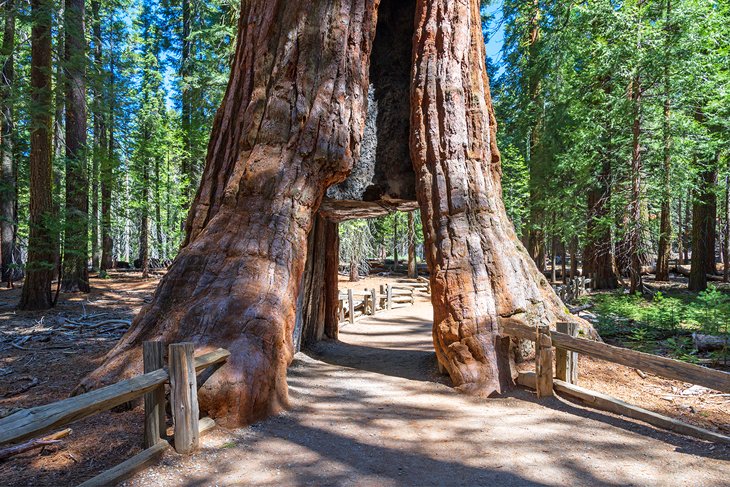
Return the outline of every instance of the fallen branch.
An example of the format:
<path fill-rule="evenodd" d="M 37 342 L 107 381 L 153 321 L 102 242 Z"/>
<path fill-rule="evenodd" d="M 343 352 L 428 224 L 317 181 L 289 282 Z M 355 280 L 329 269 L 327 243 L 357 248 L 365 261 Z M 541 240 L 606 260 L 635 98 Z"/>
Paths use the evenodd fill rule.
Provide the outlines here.
<path fill-rule="evenodd" d="M 16 445 L 11 446 L 0 450 L 0 460 L 2 460 L 18 454 L 23 453 L 38 447 L 59 443 L 61 438 L 68 436 L 73 431 L 69 428 L 65 429 L 42 438 L 35 439 Z"/>

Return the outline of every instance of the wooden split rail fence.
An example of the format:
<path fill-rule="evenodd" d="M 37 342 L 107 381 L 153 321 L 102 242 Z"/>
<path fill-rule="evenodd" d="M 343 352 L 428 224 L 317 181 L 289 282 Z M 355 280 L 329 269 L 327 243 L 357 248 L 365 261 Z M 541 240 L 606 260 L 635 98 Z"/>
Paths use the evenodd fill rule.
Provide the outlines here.
<path fill-rule="evenodd" d="M 0 444 L 19 441 L 35 437 L 84 418 L 122 405 L 140 397 L 144 396 L 144 450 L 126 461 L 81 484 L 85 487 L 112 485 L 142 467 L 171 446 L 170 439 L 177 453 L 190 453 L 198 447 L 199 436 L 216 425 L 210 418 L 199 419 L 197 373 L 220 366 L 231 354 L 226 350 L 220 349 L 194 357 L 193 343 L 179 343 L 168 345 L 168 367 L 164 368 L 164 347 L 161 341 L 143 343 L 143 358 L 144 374 L 105 387 L 49 404 L 18 411 L 0 420 Z M 173 438 L 167 438 L 165 384 L 170 384 L 170 400 L 173 423 Z"/>
<path fill-rule="evenodd" d="M 339 293 L 338 318 L 340 323 L 354 323 L 356 319 L 366 316 L 371 316 L 382 310 L 389 310 L 402 305 L 414 305 L 417 293 L 430 294 L 430 285 L 428 279 L 420 278 L 418 280 L 381 285 L 379 290 L 374 289 L 357 290 L 349 289 Z"/>
<path fill-rule="evenodd" d="M 702 386 L 725 393 L 730 393 L 730 373 L 603 343 L 578 337 L 576 323 L 558 323 L 554 332 L 546 324 L 533 328 L 526 325 L 511 323 L 500 327 L 500 335 L 535 341 L 535 372 L 521 372 L 517 383 L 536 389 L 538 397 L 552 396 L 554 391 L 576 398 L 591 406 L 642 421 L 675 432 L 717 442 L 730 443 L 730 437 L 682 422 L 654 412 L 638 407 L 604 394 L 581 387 L 576 384 L 578 375 L 578 353 L 583 354 L 664 377 Z M 553 357 L 555 357 L 555 374 L 553 374 Z"/>

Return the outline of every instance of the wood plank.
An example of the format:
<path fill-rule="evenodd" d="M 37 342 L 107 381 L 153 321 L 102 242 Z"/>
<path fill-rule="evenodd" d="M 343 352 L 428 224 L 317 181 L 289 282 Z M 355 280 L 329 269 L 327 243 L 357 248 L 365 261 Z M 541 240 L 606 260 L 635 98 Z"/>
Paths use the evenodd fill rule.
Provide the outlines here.
<path fill-rule="evenodd" d="M 536 387 L 538 398 L 553 396 L 553 358 L 552 345 L 549 326 L 545 325 L 539 325 L 536 329 L 536 348 L 535 355 L 536 377 Z"/>
<path fill-rule="evenodd" d="M 41 434 L 97 413 L 108 410 L 137 398 L 154 389 L 168 380 L 168 371 L 163 369 L 148 373 L 76 396 L 52 403 L 19 411 L 0 420 L 0 444 L 12 441 L 21 441 Z M 195 358 L 195 370 L 199 371 L 208 367 L 226 360 L 231 354 L 225 349 L 218 349 Z"/>
<path fill-rule="evenodd" d="M 138 454 L 110 469 L 82 483 L 79 487 L 103 487 L 116 484 L 117 483 L 143 468 L 154 460 L 170 447 L 170 443 L 166 441 L 161 441 L 153 446 L 144 450 Z M 207 417 L 200 420 L 200 434 L 203 434 L 212 429 L 215 425 L 213 420 Z"/>
<path fill-rule="evenodd" d="M 168 363 L 170 378 L 170 392 L 171 408 L 174 422 L 175 450 L 181 454 L 191 453 L 197 449 L 199 444 L 199 412 L 197 392 L 197 380 L 193 363 L 194 343 L 187 342 L 169 345 L 169 352 Z"/>
<path fill-rule="evenodd" d="M 578 399 L 593 407 L 636 419 L 661 428 L 678 433 L 699 438 L 710 441 L 724 443 L 730 443 L 730 437 L 695 426 L 680 421 L 627 403 L 616 398 L 572 384 L 559 380 L 554 380 L 555 390 L 561 393 Z"/>
<path fill-rule="evenodd" d="M 165 433 L 165 392 L 164 383 L 144 395 L 144 444 L 145 448 L 151 447 L 161 441 Z M 164 368 L 164 344 L 160 341 L 147 341 L 143 343 L 143 360 L 144 372 L 147 373 Z"/>
<path fill-rule="evenodd" d="M 572 384 L 576 384 L 578 377 L 578 353 L 567 350 L 561 347 L 556 347 L 555 359 L 556 369 L 556 377 L 561 380 L 565 381 Z M 573 322 L 558 322 L 556 325 L 556 330 L 574 337 L 577 336 L 577 323 Z"/>

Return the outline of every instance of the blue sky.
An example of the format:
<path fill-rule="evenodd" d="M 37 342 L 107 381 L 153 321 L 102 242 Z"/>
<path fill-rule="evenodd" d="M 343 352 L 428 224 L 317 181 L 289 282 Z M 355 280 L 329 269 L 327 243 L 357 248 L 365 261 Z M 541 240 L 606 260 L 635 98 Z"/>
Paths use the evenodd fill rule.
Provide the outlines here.
<path fill-rule="evenodd" d="M 500 51 L 502 47 L 504 39 L 504 32 L 503 25 L 501 21 L 501 16 L 502 0 L 491 2 L 491 5 L 487 8 L 487 12 L 492 16 L 494 20 L 490 26 L 488 41 L 486 45 L 486 54 L 494 64 L 498 66 L 501 64 L 500 59 Z"/>

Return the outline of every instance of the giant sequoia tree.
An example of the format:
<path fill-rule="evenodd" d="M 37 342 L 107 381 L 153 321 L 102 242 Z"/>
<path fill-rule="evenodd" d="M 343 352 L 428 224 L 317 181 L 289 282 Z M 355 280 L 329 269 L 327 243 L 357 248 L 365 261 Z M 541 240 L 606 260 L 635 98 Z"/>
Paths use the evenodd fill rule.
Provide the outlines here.
<path fill-rule="evenodd" d="M 308 233 L 327 187 L 344 179 L 359 159 L 367 106 L 369 65 L 379 6 L 378 0 L 242 1 L 236 52 L 226 94 L 213 126 L 205 170 L 188 218 L 184 246 L 147 307 L 138 315 L 128 333 L 108 355 L 103 365 L 83 381 L 82 390 L 130 373 L 140 364 L 142 340 L 194 341 L 199 349 L 223 346 L 233 352 L 230 360 L 200 390 L 201 408 L 228 425 L 250 422 L 287 405 L 286 368 L 292 359 L 296 301 L 305 264 Z M 511 384 L 508 341 L 498 338 L 497 328 L 501 320 L 516 320 L 532 324 L 566 318 L 563 307 L 515 235 L 501 202 L 500 169 L 477 0 L 416 0 L 414 7 L 411 94 L 411 130 L 410 145 L 433 289 L 435 347 L 438 358 L 460 389 L 487 394 L 502 391 Z"/>

